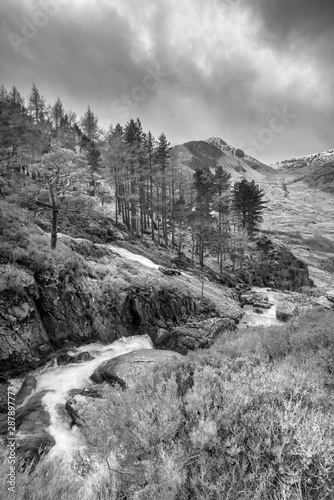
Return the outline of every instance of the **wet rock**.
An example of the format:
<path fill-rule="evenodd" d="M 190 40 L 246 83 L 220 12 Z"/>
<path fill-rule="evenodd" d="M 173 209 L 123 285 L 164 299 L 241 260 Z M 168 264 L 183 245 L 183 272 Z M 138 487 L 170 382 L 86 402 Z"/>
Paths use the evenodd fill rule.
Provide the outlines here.
<path fill-rule="evenodd" d="M 296 306 L 292 302 L 286 301 L 282 301 L 278 303 L 276 310 L 276 318 L 281 321 L 286 322 L 293 318 L 296 314 Z"/>
<path fill-rule="evenodd" d="M 175 352 L 164 350 L 157 350 L 143 349 L 116 357 L 108 361 L 101 366 L 92 374 L 91 378 L 94 382 L 99 383 L 106 381 L 111 384 L 118 384 L 123 388 L 134 386 L 138 377 L 144 374 L 147 377 L 152 377 L 154 367 L 168 364 L 172 364 L 184 358 L 181 355 Z"/>
<path fill-rule="evenodd" d="M 6 413 L 8 410 L 8 387 L 10 386 L 9 382 L 8 382 L 3 379 L 1 379 L 0 384 L 0 413 Z"/>
<path fill-rule="evenodd" d="M 160 266 L 159 268 L 158 268 L 161 273 L 165 275 L 171 276 L 176 275 L 180 276 L 181 274 L 181 272 L 176 269 L 164 268 Z"/>
<path fill-rule="evenodd" d="M 156 346 L 161 344 L 165 342 L 170 336 L 171 335 L 169 331 L 165 329 L 161 328 L 156 332 L 154 343 Z"/>
<path fill-rule="evenodd" d="M 61 366 L 62 365 L 67 365 L 75 362 L 74 359 L 74 357 L 66 353 L 61 353 L 63 354 L 59 354 L 56 358 L 57 365 Z"/>
<path fill-rule="evenodd" d="M 33 375 L 29 374 L 30 375 L 27 375 L 21 387 L 16 395 L 16 404 L 22 404 L 25 399 L 29 396 L 36 387 L 37 385 L 37 380 Z"/>
<path fill-rule="evenodd" d="M 74 361 L 75 363 L 82 362 L 90 361 L 90 360 L 94 359 L 90 354 L 89 352 L 85 351 L 78 354 L 79 355 L 74 356 Z"/>
<path fill-rule="evenodd" d="M 253 304 L 254 308 L 269 309 L 271 308 L 273 304 L 268 302 L 257 302 L 255 300 Z"/>
<path fill-rule="evenodd" d="M 66 353 L 59 354 L 56 359 L 57 359 L 57 364 L 60 365 L 65 365 L 79 363 L 89 361 L 93 359 L 94 359 L 89 352 L 85 351 L 84 351 L 77 354 L 73 355 Z"/>
<path fill-rule="evenodd" d="M 119 398 L 119 392 L 106 382 L 95 387 L 84 390 L 70 398 L 66 403 L 66 410 L 72 421 L 76 425 L 80 428 L 80 433 L 84 436 L 87 443 L 92 446 L 96 446 L 101 445 L 101 437 L 99 429 L 108 429 L 110 433 L 107 437 L 104 433 L 102 438 L 104 443 L 108 440 L 112 434 L 112 405 L 111 401 L 115 398 Z M 99 425 L 96 425 L 96 420 L 98 414 L 98 419 Z"/>
<path fill-rule="evenodd" d="M 206 348 L 212 345 L 215 338 L 221 333 L 227 330 L 234 329 L 235 325 L 233 321 L 228 320 L 225 318 L 212 318 L 202 321 L 193 321 L 189 320 L 186 324 L 175 328 L 171 331 L 171 336 L 166 345 L 167 348 L 175 350 L 184 354 L 189 350 L 194 350 L 200 348 Z"/>
<path fill-rule="evenodd" d="M 324 307 L 327 309 L 332 309 L 333 307 L 333 303 L 327 298 L 323 296 L 321 297 L 312 299 L 316 306 L 317 305 Z"/>
<path fill-rule="evenodd" d="M 243 306 L 246 305 L 251 305 L 258 308 L 270 309 L 270 308 L 272 304 L 270 304 L 268 298 L 265 294 L 266 293 L 261 293 L 253 291 L 240 295 L 240 301 Z"/>

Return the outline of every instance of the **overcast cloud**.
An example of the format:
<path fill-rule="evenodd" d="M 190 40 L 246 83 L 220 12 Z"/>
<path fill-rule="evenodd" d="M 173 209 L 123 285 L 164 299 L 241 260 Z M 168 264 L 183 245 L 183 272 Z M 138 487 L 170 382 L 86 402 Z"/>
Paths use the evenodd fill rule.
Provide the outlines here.
<path fill-rule="evenodd" d="M 0 82 L 8 88 L 15 84 L 23 95 L 28 95 L 33 80 L 42 94 L 52 103 L 59 96 L 67 109 L 73 109 L 80 117 L 89 103 L 104 127 L 133 118 L 141 118 L 144 130 L 150 129 L 155 136 L 164 131 L 172 144 L 218 136 L 235 146 L 242 146 L 267 163 L 334 147 L 334 1 L 324 0 L 109 0 L 0 0 Z M 288 117 L 278 122 L 277 113 Z"/>

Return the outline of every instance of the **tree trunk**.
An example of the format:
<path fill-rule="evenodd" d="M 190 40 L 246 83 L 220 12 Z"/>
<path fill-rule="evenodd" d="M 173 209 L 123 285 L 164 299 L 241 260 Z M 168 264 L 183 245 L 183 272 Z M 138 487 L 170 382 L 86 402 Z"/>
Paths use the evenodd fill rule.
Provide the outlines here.
<path fill-rule="evenodd" d="M 179 230 L 179 237 L 178 252 L 178 256 L 180 259 L 181 255 L 182 238 L 182 233 L 181 231 L 182 227 L 182 223 L 180 223 Z"/>
<path fill-rule="evenodd" d="M 58 221 L 59 209 L 57 208 L 53 208 L 52 211 L 52 221 L 51 240 L 51 249 L 55 249 L 56 247 L 57 241 Z"/>

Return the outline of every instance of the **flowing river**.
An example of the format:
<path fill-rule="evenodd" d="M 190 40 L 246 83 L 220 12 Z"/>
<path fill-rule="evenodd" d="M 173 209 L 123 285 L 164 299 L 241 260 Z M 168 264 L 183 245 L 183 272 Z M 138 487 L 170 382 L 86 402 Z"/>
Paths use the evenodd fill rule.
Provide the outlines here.
<path fill-rule="evenodd" d="M 71 426 L 69 419 L 64 417 L 66 411 L 64 405 L 71 396 L 71 391 L 84 389 L 94 384 L 89 378 L 99 366 L 106 361 L 118 356 L 137 350 L 154 348 L 151 339 L 147 335 L 119 339 L 108 346 L 95 343 L 76 348 L 72 348 L 66 353 L 73 357 L 83 352 L 88 353 L 94 358 L 80 363 L 58 366 L 47 366 L 31 374 L 37 379 L 37 386 L 17 409 L 23 416 L 24 430 L 18 432 L 17 437 L 24 445 L 27 450 L 33 448 L 35 442 L 48 441 L 46 436 L 51 436 L 51 443 L 54 439 L 55 443 L 49 454 L 71 453 L 86 447 L 79 430 L 76 426 Z M 43 412 L 49 416 L 49 425 L 43 430 Z M 11 384 L 19 388 L 23 380 L 12 380 Z M 35 403 L 40 400 L 41 406 Z M 30 422 L 28 428 L 26 422 Z M 37 413 L 40 407 L 40 414 Z"/>
<path fill-rule="evenodd" d="M 271 306 L 269 309 L 254 308 L 252 305 L 245 305 L 243 309 L 245 311 L 245 315 L 241 319 L 238 325 L 238 328 L 245 328 L 259 326 L 267 327 L 270 326 L 280 325 L 281 323 L 276 317 L 276 306 L 278 299 L 277 300 L 278 293 L 266 288 L 253 287 L 251 290 L 252 292 L 259 293 L 264 296 L 267 297 Z M 256 312 L 255 309 L 259 309 L 263 312 L 260 313 Z"/>

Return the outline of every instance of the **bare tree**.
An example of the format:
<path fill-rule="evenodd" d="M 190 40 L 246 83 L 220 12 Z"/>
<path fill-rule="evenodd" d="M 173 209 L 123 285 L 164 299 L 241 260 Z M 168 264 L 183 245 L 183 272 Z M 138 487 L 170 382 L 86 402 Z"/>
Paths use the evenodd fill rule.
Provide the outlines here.
<path fill-rule="evenodd" d="M 37 211 L 42 210 L 50 210 L 52 214 L 51 248 L 55 249 L 57 244 L 58 222 L 59 213 L 65 200 L 74 193 L 78 193 L 79 187 L 84 187 L 85 179 L 87 175 L 86 163 L 81 155 L 74 153 L 73 151 L 56 146 L 52 151 L 41 158 L 41 162 L 32 166 L 31 169 L 35 180 L 44 190 L 44 197 L 42 192 L 39 197 L 36 197 L 35 202 L 37 206 Z"/>

